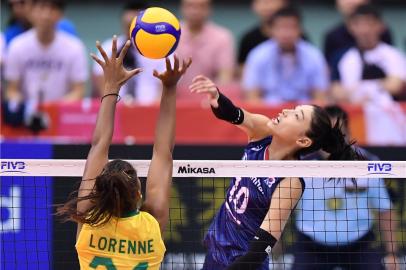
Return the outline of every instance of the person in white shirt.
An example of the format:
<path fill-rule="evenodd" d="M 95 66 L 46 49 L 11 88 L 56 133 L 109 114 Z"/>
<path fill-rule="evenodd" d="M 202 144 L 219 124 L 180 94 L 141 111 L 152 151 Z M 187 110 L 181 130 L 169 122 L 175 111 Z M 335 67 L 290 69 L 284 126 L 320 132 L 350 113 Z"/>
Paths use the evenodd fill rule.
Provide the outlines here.
<path fill-rule="evenodd" d="M 125 57 L 123 65 L 129 69 L 140 68 L 144 70 L 140 75 L 132 78 L 124 84 L 121 91 L 124 101 L 131 102 L 135 101 L 137 104 L 148 105 L 158 102 L 160 99 L 160 82 L 152 76 L 152 70 L 163 71 L 165 68 L 164 60 L 154 60 L 146 58 L 140 54 L 134 46 L 132 46 Z M 124 47 L 125 42 L 129 39 L 129 29 L 133 18 L 142 10 L 148 8 L 148 4 L 146 0 L 129 0 L 125 5 L 121 16 L 122 32 L 123 34 L 118 37 L 117 44 L 119 51 Z M 104 80 L 102 68 L 96 64 L 93 67 L 93 75 L 94 89 L 99 96 L 103 90 Z M 110 39 L 103 42 L 102 46 L 107 52 L 112 40 Z"/>
<path fill-rule="evenodd" d="M 380 37 L 385 28 L 379 13 L 372 5 L 363 5 L 358 7 L 350 17 L 349 22 L 350 31 L 355 38 L 356 42 L 356 46 L 347 51 L 338 64 L 338 76 L 339 82 L 334 84 L 332 88 L 332 94 L 336 101 L 343 102 L 349 102 L 361 104 L 366 104 L 370 103 L 378 105 L 386 105 L 391 104 L 393 98 L 400 94 L 406 81 L 406 60 L 404 55 L 397 49 L 387 44 L 380 41 Z"/>
<path fill-rule="evenodd" d="M 0 63 L 1 65 L 4 61 L 5 49 L 5 42 L 3 33 L 0 33 Z"/>
<path fill-rule="evenodd" d="M 3 33 L 0 32 L 0 83 L 1 81 L 0 88 L 0 94 L 2 93 L 3 77 L 3 68 L 5 53 L 5 41 Z"/>
<path fill-rule="evenodd" d="M 61 7 L 58 0 L 34 0 L 31 16 L 34 27 L 30 30 L 15 38 L 11 43 L 8 49 L 7 54 L 5 72 L 5 77 L 7 82 L 6 95 L 7 100 L 13 103 L 20 102 L 30 103 L 58 101 L 77 101 L 83 98 L 85 91 L 85 83 L 88 78 L 88 65 L 86 51 L 85 47 L 79 39 L 63 32 L 56 31 L 55 26 L 58 21 Z"/>

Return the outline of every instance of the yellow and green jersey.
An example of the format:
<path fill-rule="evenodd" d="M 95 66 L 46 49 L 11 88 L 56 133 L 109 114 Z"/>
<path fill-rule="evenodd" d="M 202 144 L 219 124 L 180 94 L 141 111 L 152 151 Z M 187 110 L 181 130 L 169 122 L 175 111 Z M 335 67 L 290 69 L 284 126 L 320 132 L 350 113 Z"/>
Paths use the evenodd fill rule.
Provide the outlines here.
<path fill-rule="evenodd" d="M 91 269 L 124 270 L 158 270 L 163 259 L 166 249 L 162 239 L 159 225 L 157 221 L 153 216 L 146 212 L 138 211 L 134 211 L 124 217 L 117 219 L 112 219 L 106 224 L 99 227 L 95 227 L 85 224 L 83 225 L 76 243 L 81 270 Z"/>

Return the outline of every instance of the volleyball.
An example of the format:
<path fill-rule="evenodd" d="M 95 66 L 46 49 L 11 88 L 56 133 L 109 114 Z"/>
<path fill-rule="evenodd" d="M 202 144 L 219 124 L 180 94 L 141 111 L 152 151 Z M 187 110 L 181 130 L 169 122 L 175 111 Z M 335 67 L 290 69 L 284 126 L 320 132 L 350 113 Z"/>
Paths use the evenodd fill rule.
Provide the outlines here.
<path fill-rule="evenodd" d="M 142 55 L 148 58 L 157 59 L 165 58 L 166 57 L 174 52 L 179 42 L 181 32 L 179 20 L 169 11 L 163 8 L 155 7 L 151 7 L 139 13 L 133 20 L 130 27 L 130 35 L 132 42 L 139 52 Z"/>

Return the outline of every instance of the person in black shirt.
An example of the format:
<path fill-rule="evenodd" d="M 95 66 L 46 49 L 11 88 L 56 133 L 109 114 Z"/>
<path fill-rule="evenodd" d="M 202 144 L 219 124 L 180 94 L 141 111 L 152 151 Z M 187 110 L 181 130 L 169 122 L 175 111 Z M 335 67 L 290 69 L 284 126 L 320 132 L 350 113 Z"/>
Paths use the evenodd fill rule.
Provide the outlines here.
<path fill-rule="evenodd" d="M 324 43 L 324 53 L 329 66 L 332 73 L 332 80 L 336 80 L 335 76 L 337 68 L 338 63 L 341 58 L 347 50 L 355 45 L 355 40 L 348 28 L 348 19 L 350 15 L 354 12 L 357 7 L 364 4 L 368 4 L 371 0 L 336 0 L 337 9 L 339 10 L 345 20 L 326 33 Z M 392 44 L 392 36 L 390 31 L 385 25 L 385 29 L 381 35 L 381 41 L 386 42 L 384 43 Z"/>
<path fill-rule="evenodd" d="M 269 30 L 270 26 L 268 22 L 272 15 L 281 8 L 286 6 L 290 2 L 287 0 L 252 0 L 252 8 L 255 13 L 259 19 L 259 24 L 245 33 L 240 41 L 238 55 L 238 63 L 242 68 L 250 51 L 259 44 L 269 39 Z"/>

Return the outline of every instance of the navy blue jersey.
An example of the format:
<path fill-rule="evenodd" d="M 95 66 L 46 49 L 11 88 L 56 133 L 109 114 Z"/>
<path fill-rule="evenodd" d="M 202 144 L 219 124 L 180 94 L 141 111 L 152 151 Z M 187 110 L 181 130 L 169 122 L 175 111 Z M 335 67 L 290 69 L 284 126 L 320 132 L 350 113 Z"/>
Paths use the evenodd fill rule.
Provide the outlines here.
<path fill-rule="evenodd" d="M 232 179 L 226 194 L 226 198 L 215 217 L 204 240 L 204 244 L 208 251 L 205 264 L 204 269 L 222 269 L 233 261 L 238 257 L 243 255 L 247 252 L 249 243 L 253 238 L 263 221 L 269 209 L 272 194 L 282 178 L 266 177 L 241 177 Z M 268 137 L 258 141 L 249 143 L 244 150 L 243 160 L 268 160 L 268 147 L 272 141 L 272 137 Z M 263 269 L 268 269 L 268 259 L 263 263 Z"/>

